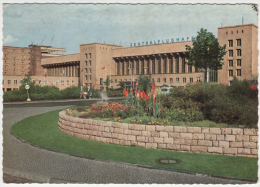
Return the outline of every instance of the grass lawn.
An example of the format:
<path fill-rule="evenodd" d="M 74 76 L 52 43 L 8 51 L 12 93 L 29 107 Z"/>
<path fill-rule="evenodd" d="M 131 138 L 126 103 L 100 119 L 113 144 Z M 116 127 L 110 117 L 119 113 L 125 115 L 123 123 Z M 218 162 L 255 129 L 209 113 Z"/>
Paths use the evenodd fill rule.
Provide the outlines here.
<path fill-rule="evenodd" d="M 206 154 L 179 152 L 164 150 L 147 149 L 140 147 L 124 146 L 104 143 L 87 140 L 82 139 L 68 135 L 59 130 L 57 122 L 58 122 L 58 114 L 60 110 L 58 110 L 27 118 L 15 124 L 11 130 L 17 136 L 31 143 L 39 146 L 45 148 L 61 152 L 82 156 L 130 163 L 171 169 L 206 174 L 207 174 L 245 179 L 257 180 L 258 162 L 257 158 L 230 156 Z M 157 162 L 161 159 L 176 159 L 181 161 L 176 164 L 165 164 Z"/>

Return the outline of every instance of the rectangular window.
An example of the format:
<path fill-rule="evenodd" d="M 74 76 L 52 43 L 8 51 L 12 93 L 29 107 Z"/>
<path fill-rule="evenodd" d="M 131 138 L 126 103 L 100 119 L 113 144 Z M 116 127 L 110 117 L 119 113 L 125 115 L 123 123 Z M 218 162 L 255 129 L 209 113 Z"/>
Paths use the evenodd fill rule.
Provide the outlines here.
<path fill-rule="evenodd" d="M 17 85 L 17 80 L 14 80 L 14 85 Z"/>
<path fill-rule="evenodd" d="M 233 50 L 229 50 L 229 57 L 233 57 Z"/>
<path fill-rule="evenodd" d="M 72 85 L 75 85 L 75 81 L 73 79 L 72 81 Z"/>
<path fill-rule="evenodd" d="M 147 74 L 150 74 L 150 62 L 148 58 L 147 63 Z"/>
<path fill-rule="evenodd" d="M 152 59 L 152 74 L 155 74 L 155 59 Z"/>
<path fill-rule="evenodd" d="M 200 82 L 200 77 L 197 77 L 197 82 Z"/>
<path fill-rule="evenodd" d="M 193 78 L 190 78 L 190 83 L 193 83 Z"/>
<path fill-rule="evenodd" d="M 241 59 L 237 59 L 237 66 L 241 66 Z"/>
<path fill-rule="evenodd" d="M 85 72 L 88 73 L 88 68 L 85 68 Z"/>
<path fill-rule="evenodd" d="M 166 78 L 163 78 L 163 82 L 166 83 Z"/>
<path fill-rule="evenodd" d="M 186 83 L 186 78 L 183 78 L 183 83 Z"/>
<path fill-rule="evenodd" d="M 89 62 L 85 61 L 87 67 L 88 64 L 88 63 Z"/>
<path fill-rule="evenodd" d="M 177 58 L 179 57 L 175 58 L 175 73 L 179 73 L 179 58 Z"/>
<path fill-rule="evenodd" d="M 115 79 L 115 83 L 117 83 L 117 79 Z"/>
<path fill-rule="evenodd" d="M 141 74 L 144 75 L 144 60 L 142 58 L 141 63 Z"/>
<path fill-rule="evenodd" d="M 117 62 L 117 75 L 120 75 L 120 64 L 121 63 Z"/>
<path fill-rule="evenodd" d="M 4 84 L 4 78 L 2 81 L 2 84 Z"/>
<path fill-rule="evenodd" d="M 86 74 L 85 79 L 88 80 L 88 75 L 87 76 Z"/>
<path fill-rule="evenodd" d="M 56 85 L 59 85 L 59 81 L 57 79 L 56 81 Z"/>
<path fill-rule="evenodd" d="M 173 78 L 170 78 L 170 83 L 173 83 Z"/>
<path fill-rule="evenodd" d="M 185 58 L 182 58 L 182 73 L 185 73 Z"/>
<path fill-rule="evenodd" d="M 127 72 L 126 70 L 127 75 L 129 75 L 129 69 L 130 71 L 129 62 L 128 60 L 126 63 Z"/>
<path fill-rule="evenodd" d="M 160 82 L 160 78 L 157 78 L 157 82 Z"/>
<path fill-rule="evenodd" d="M 241 76 L 241 69 L 237 69 L 237 76 Z"/>
<path fill-rule="evenodd" d="M 241 39 L 237 39 L 237 46 L 241 46 Z"/>
<path fill-rule="evenodd" d="M 229 77 L 233 77 L 233 70 L 229 70 Z"/>
<path fill-rule="evenodd" d="M 7 84 L 11 84 L 11 80 L 9 80 L 8 79 Z"/>
<path fill-rule="evenodd" d="M 161 74 L 161 60 L 162 59 L 158 58 L 158 74 Z"/>
<path fill-rule="evenodd" d="M 53 81 L 51 79 L 50 84 L 51 85 L 53 85 Z"/>
<path fill-rule="evenodd" d="M 192 73 L 192 65 L 188 65 L 188 73 Z"/>
<path fill-rule="evenodd" d="M 233 47 L 233 40 L 228 40 L 229 42 L 229 47 Z"/>
<path fill-rule="evenodd" d="M 195 72 L 199 72 L 199 68 L 197 67 L 195 67 Z"/>
<path fill-rule="evenodd" d="M 46 79 L 44 82 L 44 85 L 47 85 L 48 83 L 48 81 Z"/>
<path fill-rule="evenodd" d="M 91 66 L 91 59 L 89 62 L 89 66 Z"/>
<path fill-rule="evenodd" d="M 122 67 L 122 75 L 124 75 L 124 68 L 125 70 L 124 64 L 125 66 L 124 60 L 122 63 L 121 61 Z"/>
<path fill-rule="evenodd" d="M 100 78 L 100 85 L 103 85 L 103 78 Z"/>
<path fill-rule="evenodd" d="M 89 68 L 89 73 L 91 73 L 91 68 Z"/>
<path fill-rule="evenodd" d="M 91 75 L 89 75 L 89 80 L 91 80 Z"/>
<path fill-rule="evenodd" d="M 91 53 L 89 53 L 89 57 L 91 60 Z"/>
<path fill-rule="evenodd" d="M 229 60 L 229 67 L 233 67 L 233 60 Z"/>
<path fill-rule="evenodd" d="M 67 81 L 67 85 L 70 85 L 70 81 L 68 79 Z"/>
<path fill-rule="evenodd" d="M 179 83 L 179 78 L 176 78 L 176 82 Z"/>
<path fill-rule="evenodd" d="M 153 84 L 155 82 L 153 77 L 152 80 Z"/>
<path fill-rule="evenodd" d="M 40 80 L 39 79 L 38 84 L 41 85 L 42 81 Z"/>
<path fill-rule="evenodd" d="M 61 83 L 61 85 L 64 85 L 64 80 L 62 80 Z"/>
<path fill-rule="evenodd" d="M 237 56 L 241 56 L 241 49 L 237 49 Z"/>
<path fill-rule="evenodd" d="M 85 56 L 87 60 L 88 57 L 88 54 L 86 52 Z"/>

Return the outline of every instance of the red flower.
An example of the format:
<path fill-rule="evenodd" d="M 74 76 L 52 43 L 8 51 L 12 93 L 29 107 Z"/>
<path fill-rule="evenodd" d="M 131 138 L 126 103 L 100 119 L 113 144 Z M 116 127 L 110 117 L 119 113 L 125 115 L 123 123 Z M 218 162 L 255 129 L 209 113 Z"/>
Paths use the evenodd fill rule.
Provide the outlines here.
<path fill-rule="evenodd" d="M 156 88 L 156 86 L 154 82 L 152 85 L 152 89 Z"/>
<path fill-rule="evenodd" d="M 153 98 L 153 103 L 155 103 L 156 99 L 155 95 Z"/>
<path fill-rule="evenodd" d="M 138 98 L 140 101 L 141 97 L 141 91 L 139 89 L 139 93 Z"/>

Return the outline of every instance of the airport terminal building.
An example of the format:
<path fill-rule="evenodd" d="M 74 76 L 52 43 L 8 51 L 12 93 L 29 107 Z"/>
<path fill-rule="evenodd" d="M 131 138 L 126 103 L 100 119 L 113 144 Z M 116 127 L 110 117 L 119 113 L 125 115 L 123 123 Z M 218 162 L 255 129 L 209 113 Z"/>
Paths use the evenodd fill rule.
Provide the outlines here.
<path fill-rule="evenodd" d="M 15 47 L 3 46 L 3 90 L 7 91 L 15 89 L 20 86 L 20 81 L 28 74 L 32 74 L 32 79 L 35 83 L 43 86 L 45 85 L 56 86 L 62 89 L 71 86 L 82 86 L 93 87 L 97 89 L 104 87 L 104 82 L 109 75 L 111 82 L 111 87 L 117 88 L 120 82 L 124 82 L 128 88 L 141 75 L 145 75 L 150 76 L 153 82 L 158 86 L 166 85 L 178 87 L 197 82 L 204 81 L 204 70 L 187 64 L 186 53 L 186 45 L 192 46 L 192 41 L 184 41 L 180 39 L 176 41 L 156 41 L 156 44 L 148 42 L 140 44 L 131 44 L 131 47 L 124 48 L 121 46 L 97 43 L 85 44 L 80 45 L 80 53 L 68 55 L 62 55 L 65 49 L 55 48 L 48 46 L 29 45 L 28 47 Z M 216 82 L 220 84 L 230 84 L 234 77 L 241 79 L 248 79 L 258 77 L 258 51 L 257 47 L 258 39 L 258 27 L 253 24 L 245 24 L 218 28 L 218 40 L 221 46 L 226 45 L 227 54 L 224 57 L 223 66 L 214 77 L 211 76 L 210 81 Z"/>

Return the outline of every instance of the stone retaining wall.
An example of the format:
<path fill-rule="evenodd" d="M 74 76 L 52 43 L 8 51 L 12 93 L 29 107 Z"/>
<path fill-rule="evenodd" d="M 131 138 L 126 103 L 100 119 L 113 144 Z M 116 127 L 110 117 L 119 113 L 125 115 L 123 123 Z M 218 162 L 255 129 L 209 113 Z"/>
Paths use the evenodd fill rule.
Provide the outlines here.
<path fill-rule="evenodd" d="M 147 125 L 118 123 L 120 122 L 102 121 L 73 117 L 66 115 L 66 111 L 61 111 L 59 114 L 59 118 L 58 127 L 64 132 L 71 135 L 85 139 L 97 141 L 105 143 L 110 143 L 124 145 L 135 145 L 147 148 L 160 149 L 165 149 L 179 151 L 206 153 L 243 156 L 251 156 L 258 157 L 258 129 L 223 128 L 188 127 L 176 126 Z"/>

